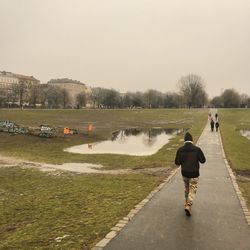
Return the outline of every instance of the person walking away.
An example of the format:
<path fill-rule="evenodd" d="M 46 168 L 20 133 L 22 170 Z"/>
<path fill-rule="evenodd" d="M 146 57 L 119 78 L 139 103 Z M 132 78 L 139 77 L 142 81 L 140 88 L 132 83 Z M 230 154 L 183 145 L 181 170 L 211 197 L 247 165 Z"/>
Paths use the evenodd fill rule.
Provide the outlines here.
<path fill-rule="evenodd" d="M 192 208 L 194 198 L 197 191 L 198 182 L 199 178 L 199 170 L 200 164 L 198 163 L 205 163 L 206 159 L 202 150 L 198 147 L 194 145 L 193 144 L 193 140 L 192 135 L 188 132 L 187 132 L 184 137 L 184 146 L 181 147 L 177 150 L 175 160 L 175 164 L 179 166 L 180 164 L 181 166 L 181 173 L 183 178 L 185 190 L 185 200 L 186 200 L 184 208 L 187 216 L 191 216 L 191 206 Z"/>
<path fill-rule="evenodd" d="M 208 117 L 208 121 L 211 122 L 212 117 L 211 112 L 209 112 Z"/>
<path fill-rule="evenodd" d="M 215 123 L 216 132 L 218 132 L 219 125 L 219 121 L 217 120 Z"/>
<path fill-rule="evenodd" d="M 218 113 L 216 113 L 215 116 L 215 121 L 218 121 Z"/>
<path fill-rule="evenodd" d="M 214 129 L 214 124 L 215 124 L 213 119 L 212 117 L 210 122 L 211 130 L 213 133 Z"/>

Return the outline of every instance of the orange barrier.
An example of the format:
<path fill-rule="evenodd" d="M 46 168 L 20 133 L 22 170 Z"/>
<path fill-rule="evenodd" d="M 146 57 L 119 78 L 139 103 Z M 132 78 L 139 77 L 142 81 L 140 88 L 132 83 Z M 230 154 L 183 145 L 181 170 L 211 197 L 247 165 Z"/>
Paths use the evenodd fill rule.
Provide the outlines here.
<path fill-rule="evenodd" d="M 65 127 L 63 131 L 64 135 L 68 135 L 70 133 L 70 129 L 67 127 Z"/>
<path fill-rule="evenodd" d="M 88 132 L 92 132 L 93 130 L 93 124 L 88 124 Z"/>

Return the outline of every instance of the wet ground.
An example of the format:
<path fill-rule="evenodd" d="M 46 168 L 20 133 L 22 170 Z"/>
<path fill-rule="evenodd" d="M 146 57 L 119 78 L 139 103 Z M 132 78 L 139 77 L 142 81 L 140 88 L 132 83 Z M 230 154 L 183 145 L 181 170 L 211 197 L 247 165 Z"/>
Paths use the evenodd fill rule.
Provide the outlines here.
<path fill-rule="evenodd" d="M 240 130 L 241 135 L 249 139 L 250 139 L 250 131 L 248 130 Z"/>
<path fill-rule="evenodd" d="M 146 130 L 137 128 L 129 128 L 127 129 L 121 130 L 113 132 L 112 136 L 109 140 L 98 142 L 74 146 L 66 149 L 64 151 L 72 153 L 83 154 L 118 154 L 127 155 L 142 156 L 155 154 L 158 150 L 168 143 L 170 139 L 174 137 L 178 134 L 184 130 L 180 129 L 171 129 L 155 128 L 151 128 Z"/>
<path fill-rule="evenodd" d="M 152 175 L 164 176 L 168 176 L 171 169 L 170 167 L 149 168 L 131 169 L 104 170 L 102 165 L 98 164 L 82 163 L 75 163 L 53 164 L 41 163 L 26 161 L 12 157 L 8 157 L 0 155 L 0 167 L 11 167 L 15 166 L 23 168 L 34 168 L 44 172 L 52 172 L 50 173 L 58 172 L 56 173 L 65 171 L 75 173 L 98 174 L 117 174 L 140 173 Z"/>

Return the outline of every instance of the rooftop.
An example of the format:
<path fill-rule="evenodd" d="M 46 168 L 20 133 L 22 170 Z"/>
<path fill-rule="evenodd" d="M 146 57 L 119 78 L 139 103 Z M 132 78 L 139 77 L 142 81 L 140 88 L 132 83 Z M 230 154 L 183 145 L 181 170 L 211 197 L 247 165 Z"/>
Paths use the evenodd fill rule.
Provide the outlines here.
<path fill-rule="evenodd" d="M 47 82 L 50 83 L 73 83 L 78 84 L 85 85 L 85 84 L 79 81 L 66 78 L 61 78 L 59 79 L 52 79 L 49 81 Z"/>
<path fill-rule="evenodd" d="M 39 82 L 39 80 L 38 80 L 32 76 L 28 76 L 14 73 L 5 71 L 0 71 L 0 75 L 8 76 L 13 77 L 15 77 L 21 80 L 28 80 L 35 81 Z"/>

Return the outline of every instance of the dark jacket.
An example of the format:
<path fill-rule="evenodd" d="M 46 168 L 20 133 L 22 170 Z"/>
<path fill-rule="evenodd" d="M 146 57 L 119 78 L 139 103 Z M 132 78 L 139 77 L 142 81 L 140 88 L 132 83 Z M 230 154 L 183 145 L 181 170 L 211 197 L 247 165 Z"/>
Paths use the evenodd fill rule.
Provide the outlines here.
<path fill-rule="evenodd" d="M 199 176 L 199 163 L 205 163 L 206 159 L 201 149 L 190 142 L 186 142 L 184 146 L 180 147 L 177 151 L 175 160 L 175 164 L 177 165 L 181 165 L 181 172 L 183 176 L 190 178 L 195 178 Z"/>

